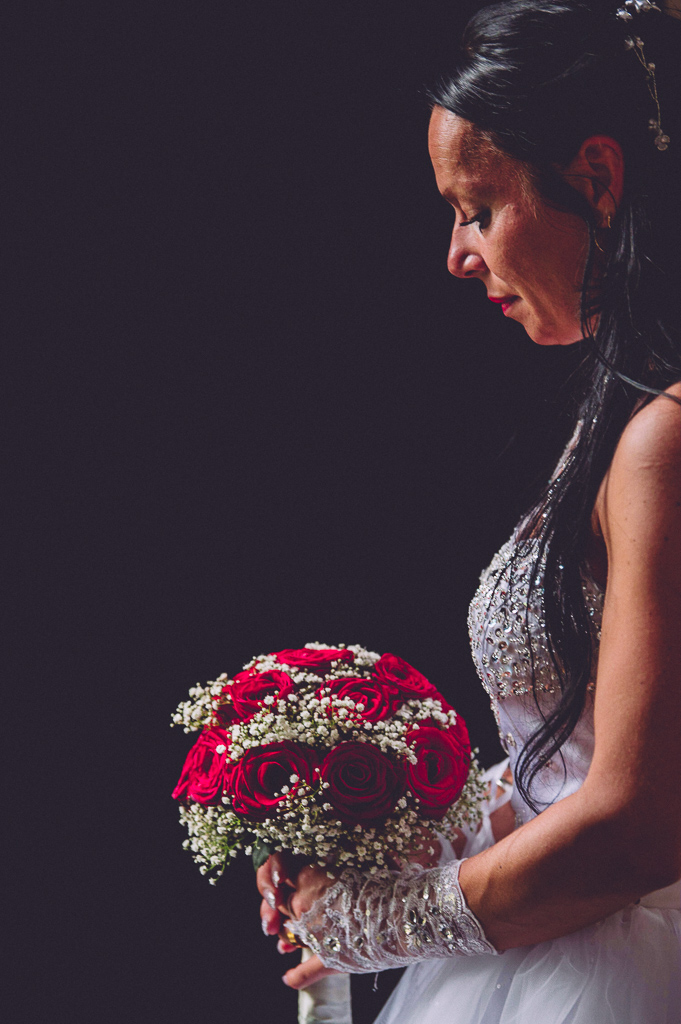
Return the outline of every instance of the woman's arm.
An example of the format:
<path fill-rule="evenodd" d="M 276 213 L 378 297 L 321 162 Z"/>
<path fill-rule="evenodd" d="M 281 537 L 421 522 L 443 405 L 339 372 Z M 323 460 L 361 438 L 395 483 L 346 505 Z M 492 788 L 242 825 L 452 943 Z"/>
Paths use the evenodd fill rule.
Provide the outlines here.
<path fill-rule="evenodd" d="M 562 800 L 461 867 L 460 884 L 469 907 L 481 923 L 490 942 L 500 951 L 565 935 L 609 915 L 648 892 L 672 883 L 681 876 L 681 407 L 661 396 L 645 407 L 628 423 L 600 492 L 596 512 L 609 558 L 595 703 L 595 751 L 588 777 L 578 792 Z M 287 973 L 287 981 L 297 987 L 313 980 L 314 960 Z M 305 886 L 299 887 L 290 904 L 295 917 L 311 906 Z M 681 398 L 681 386 L 672 391 Z"/>
<path fill-rule="evenodd" d="M 681 876 L 681 407 L 661 396 L 640 411 L 627 425 L 600 493 L 596 510 L 608 553 L 608 572 L 595 701 L 595 751 L 588 777 L 578 792 L 556 804 L 498 844 L 461 866 L 461 884 L 471 908 L 482 921 L 488 938 L 500 950 L 561 936 L 598 920 L 648 892 L 672 883 Z M 681 386 L 671 390 L 681 398 Z"/>

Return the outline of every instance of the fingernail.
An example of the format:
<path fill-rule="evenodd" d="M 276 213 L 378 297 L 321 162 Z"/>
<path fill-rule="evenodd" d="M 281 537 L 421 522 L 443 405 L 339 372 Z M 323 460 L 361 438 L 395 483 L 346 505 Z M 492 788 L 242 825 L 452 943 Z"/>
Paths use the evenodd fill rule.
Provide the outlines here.
<path fill-rule="evenodd" d="M 264 935 L 268 937 L 269 937 L 268 923 L 265 918 L 261 918 L 261 927 Z"/>
<path fill-rule="evenodd" d="M 281 977 L 283 982 L 286 986 L 290 987 L 289 982 L 287 979 L 286 975 L 285 975 Z"/>
<path fill-rule="evenodd" d="M 272 871 L 272 879 L 276 889 L 279 887 L 281 878 L 279 870 L 275 867 Z"/>
<path fill-rule="evenodd" d="M 277 949 L 278 953 L 283 954 L 285 954 L 287 951 L 284 944 L 283 940 L 280 939 L 277 944 Z"/>
<path fill-rule="evenodd" d="M 263 898 L 272 909 L 276 909 L 277 904 L 275 894 L 271 889 L 266 889 L 263 893 Z"/>

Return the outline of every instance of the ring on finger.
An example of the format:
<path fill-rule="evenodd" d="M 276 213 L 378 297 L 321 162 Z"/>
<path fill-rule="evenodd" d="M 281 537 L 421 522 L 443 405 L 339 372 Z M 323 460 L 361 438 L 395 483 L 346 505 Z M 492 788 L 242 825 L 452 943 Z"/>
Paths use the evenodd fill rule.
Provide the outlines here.
<path fill-rule="evenodd" d="M 286 942 L 290 945 L 300 948 L 305 948 L 304 945 L 293 931 L 288 923 L 286 923 L 281 930 Z"/>

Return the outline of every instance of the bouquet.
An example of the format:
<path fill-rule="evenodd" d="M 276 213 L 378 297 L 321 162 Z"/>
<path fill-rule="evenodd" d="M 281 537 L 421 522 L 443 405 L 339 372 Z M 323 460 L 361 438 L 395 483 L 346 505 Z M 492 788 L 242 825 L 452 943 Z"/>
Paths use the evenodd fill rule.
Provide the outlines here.
<path fill-rule="evenodd" d="M 286 850 L 324 866 L 360 868 L 375 872 L 396 857 L 407 859 L 435 829 L 446 835 L 477 822 L 484 788 L 464 722 L 433 685 L 416 669 L 394 654 L 376 654 L 356 645 L 331 647 L 313 642 L 304 647 L 256 657 L 231 679 L 227 675 L 189 690 L 191 700 L 181 703 L 171 721 L 188 732 L 201 731 L 188 755 L 173 795 L 180 803 L 180 817 L 190 836 L 183 843 L 213 885 L 239 850 L 252 854 L 256 868 L 274 851 Z"/>

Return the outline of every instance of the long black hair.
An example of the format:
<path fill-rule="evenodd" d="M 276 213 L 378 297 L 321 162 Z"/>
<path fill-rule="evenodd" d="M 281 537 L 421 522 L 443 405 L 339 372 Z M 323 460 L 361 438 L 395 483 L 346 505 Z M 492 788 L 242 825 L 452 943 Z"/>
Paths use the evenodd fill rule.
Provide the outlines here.
<path fill-rule="evenodd" d="M 582 713 L 592 672 L 592 635 L 583 588 L 584 557 L 595 499 L 623 429 L 639 404 L 681 379 L 681 342 L 678 313 L 681 290 L 681 129 L 677 109 L 679 92 L 676 75 L 681 59 L 681 24 L 664 14 L 646 13 L 626 22 L 616 18 L 617 0 L 511 0 L 481 9 L 468 24 L 455 70 L 430 93 L 434 103 L 472 123 L 495 146 L 523 162 L 541 198 L 556 207 L 580 215 L 588 227 L 589 241 L 581 303 L 585 353 L 574 419 L 582 422 L 578 440 L 560 475 L 541 495 L 526 519 L 525 534 L 539 544 L 532 587 L 539 588 L 538 567 L 545 558 L 542 601 L 549 647 L 562 694 L 548 712 L 536 698 L 545 722 L 525 744 L 516 766 L 516 783 L 524 799 L 538 811 L 530 792 L 533 778 L 569 737 Z M 620 143 L 625 157 L 624 195 L 608 232 L 599 231 L 590 204 L 560 171 L 577 154 L 585 138 L 605 134 Z M 625 41 L 640 34 L 644 39 L 646 60 L 654 60 L 664 130 L 672 138 L 667 151 L 658 150 L 650 123 L 658 115 L 639 52 Z M 593 286 L 597 249 L 601 249 L 597 293 Z"/>

